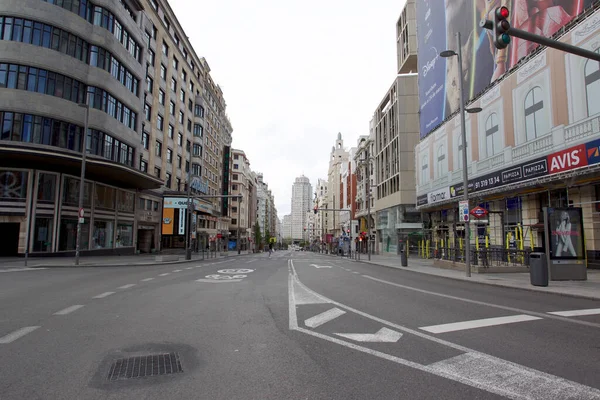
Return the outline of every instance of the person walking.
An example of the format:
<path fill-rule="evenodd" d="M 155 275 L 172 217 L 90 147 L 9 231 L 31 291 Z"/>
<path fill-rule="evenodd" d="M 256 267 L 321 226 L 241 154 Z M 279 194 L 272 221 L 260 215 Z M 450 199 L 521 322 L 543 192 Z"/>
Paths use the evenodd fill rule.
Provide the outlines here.
<path fill-rule="evenodd" d="M 270 258 L 273 250 L 273 244 L 271 243 L 269 243 L 269 256 Z"/>

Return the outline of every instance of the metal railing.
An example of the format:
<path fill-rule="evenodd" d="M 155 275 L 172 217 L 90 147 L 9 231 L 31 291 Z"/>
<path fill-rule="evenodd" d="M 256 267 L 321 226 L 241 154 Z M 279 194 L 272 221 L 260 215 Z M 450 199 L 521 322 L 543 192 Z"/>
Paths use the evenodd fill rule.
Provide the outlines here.
<path fill-rule="evenodd" d="M 485 267 L 528 267 L 531 250 L 524 250 L 497 248 L 490 248 L 486 249 L 473 249 L 471 252 L 471 261 L 473 265 Z M 450 247 L 434 248 L 429 249 L 429 253 L 426 253 L 426 258 L 443 260 L 464 263 L 465 250 L 460 248 Z"/>

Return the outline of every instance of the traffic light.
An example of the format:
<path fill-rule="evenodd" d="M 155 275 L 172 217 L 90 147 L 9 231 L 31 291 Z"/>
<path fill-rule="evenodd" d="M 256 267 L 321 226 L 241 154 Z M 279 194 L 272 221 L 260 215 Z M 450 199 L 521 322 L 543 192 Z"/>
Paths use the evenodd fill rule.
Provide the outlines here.
<path fill-rule="evenodd" d="M 494 12 L 493 28 L 494 44 L 497 49 L 504 49 L 509 45 L 511 40 L 509 34 L 507 33 L 511 26 L 508 20 L 510 13 L 507 7 L 503 6 L 501 7 L 497 7 Z"/>
<path fill-rule="evenodd" d="M 316 215 L 318 211 L 318 209 L 315 205 L 313 212 L 314 210 L 314 214 Z"/>

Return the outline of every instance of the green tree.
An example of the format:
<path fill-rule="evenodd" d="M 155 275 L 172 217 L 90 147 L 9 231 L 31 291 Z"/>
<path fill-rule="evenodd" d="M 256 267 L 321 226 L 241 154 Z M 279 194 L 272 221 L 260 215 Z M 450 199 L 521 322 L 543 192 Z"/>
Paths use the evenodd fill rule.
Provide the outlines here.
<path fill-rule="evenodd" d="M 257 221 L 254 226 L 254 237 L 257 248 L 256 246 L 257 251 L 258 249 L 259 251 L 262 243 L 262 237 L 260 227 Z"/>
<path fill-rule="evenodd" d="M 265 233 L 265 243 L 268 245 L 269 242 L 271 237 L 270 231 L 267 229 Z"/>

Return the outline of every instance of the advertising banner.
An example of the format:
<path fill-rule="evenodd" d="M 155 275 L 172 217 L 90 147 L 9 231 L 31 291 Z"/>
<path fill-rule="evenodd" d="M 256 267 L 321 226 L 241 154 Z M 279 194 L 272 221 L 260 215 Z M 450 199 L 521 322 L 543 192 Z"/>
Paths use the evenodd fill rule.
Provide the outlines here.
<path fill-rule="evenodd" d="M 583 221 L 581 208 L 547 208 L 548 215 L 547 219 L 549 227 L 550 237 L 551 259 L 556 260 L 567 259 L 585 259 Z"/>
<path fill-rule="evenodd" d="M 185 234 L 185 220 L 186 210 L 182 208 L 180 208 L 179 211 L 179 225 L 178 234 L 181 235 Z"/>
<path fill-rule="evenodd" d="M 174 230 L 174 209 L 172 208 L 164 208 L 163 210 L 162 233 L 164 235 L 172 235 Z"/>
<path fill-rule="evenodd" d="M 517 64 L 519 60 L 529 54 L 537 47 L 535 43 L 513 38 L 510 47 L 498 51 L 492 44 L 491 32 L 479 27 L 480 20 L 485 16 L 491 20 L 493 11 L 496 7 L 507 6 L 511 13 L 509 20 L 513 27 L 547 37 L 548 38 L 597 0 L 555 0 L 551 1 L 529 0 L 420 0 L 416 2 L 420 109 L 420 133 L 421 139 L 458 109 L 459 102 L 457 57 L 441 58 L 438 53 L 447 49 L 456 51 L 456 33 L 460 32 L 462 37 L 463 81 L 466 102 L 475 97 L 494 81 Z"/>

